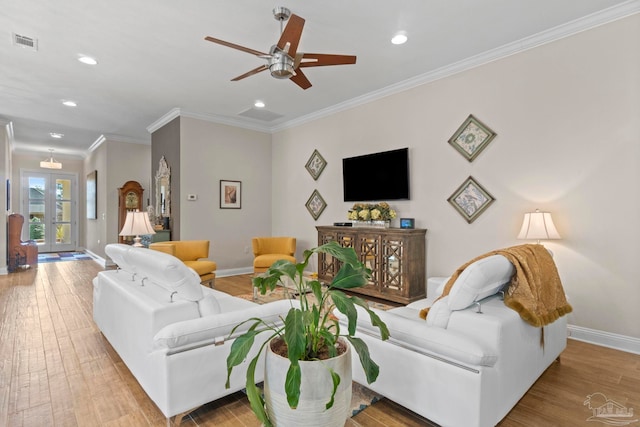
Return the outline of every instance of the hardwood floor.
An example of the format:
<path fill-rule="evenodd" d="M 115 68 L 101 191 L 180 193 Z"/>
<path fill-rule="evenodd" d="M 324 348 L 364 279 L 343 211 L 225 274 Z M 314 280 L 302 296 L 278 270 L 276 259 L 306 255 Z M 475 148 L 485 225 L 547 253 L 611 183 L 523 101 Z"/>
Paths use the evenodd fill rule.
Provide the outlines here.
<path fill-rule="evenodd" d="M 97 329 L 92 319 L 92 280 L 101 268 L 92 260 L 40 264 L 38 268 L 0 276 L 0 426 L 165 426 L 166 420 L 140 387 L 115 352 Z M 640 356 L 570 340 L 560 363 L 554 363 L 542 376 L 501 423 L 500 427 L 523 426 L 585 426 L 592 413 L 583 403 L 590 394 L 598 392 L 638 414 L 640 410 Z M 236 393 L 202 407 L 183 420 L 181 426 L 259 426 L 243 394 Z M 427 426 L 433 424 L 384 398 L 348 421 L 347 426 Z M 216 288 L 235 295 L 250 293 L 248 275 L 216 279 Z"/>

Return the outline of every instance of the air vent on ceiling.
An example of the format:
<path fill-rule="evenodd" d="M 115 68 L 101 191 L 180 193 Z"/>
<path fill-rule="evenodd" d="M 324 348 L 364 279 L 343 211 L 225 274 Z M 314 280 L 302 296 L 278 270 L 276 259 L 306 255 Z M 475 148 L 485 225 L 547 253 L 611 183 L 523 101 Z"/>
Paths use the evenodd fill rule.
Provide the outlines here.
<path fill-rule="evenodd" d="M 12 36 L 13 41 L 13 45 L 38 51 L 38 41 L 37 39 L 13 33 Z"/>
<path fill-rule="evenodd" d="M 272 112 L 267 110 L 261 109 L 250 108 L 246 110 L 239 113 L 239 115 L 250 118 L 265 121 L 272 121 L 279 118 L 283 117 L 283 115 Z"/>

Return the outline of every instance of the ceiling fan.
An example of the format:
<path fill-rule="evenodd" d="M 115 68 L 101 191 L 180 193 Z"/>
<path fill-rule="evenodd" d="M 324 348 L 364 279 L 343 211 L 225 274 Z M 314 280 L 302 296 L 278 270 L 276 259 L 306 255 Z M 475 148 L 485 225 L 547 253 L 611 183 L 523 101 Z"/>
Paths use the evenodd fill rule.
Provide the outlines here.
<path fill-rule="evenodd" d="M 269 69 L 271 76 L 280 79 L 289 79 L 303 89 L 308 89 L 312 85 L 300 68 L 321 66 L 355 64 L 357 56 L 344 55 L 304 53 L 297 51 L 305 20 L 295 14 L 291 14 L 290 10 L 284 7 L 278 7 L 273 10 L 274 18 L 280 22 L 281 30 L 281 36 L 277 43 L 270 48 L 269 53 L 265 53 L 222 40 L 207 36 L 205 40 L 255 55 L 260 58 L 266 59 L 267 63 L 234 78 L 230 81 L 237 81 Z M 284 29 L 282 23 L 289 21 Z"/>

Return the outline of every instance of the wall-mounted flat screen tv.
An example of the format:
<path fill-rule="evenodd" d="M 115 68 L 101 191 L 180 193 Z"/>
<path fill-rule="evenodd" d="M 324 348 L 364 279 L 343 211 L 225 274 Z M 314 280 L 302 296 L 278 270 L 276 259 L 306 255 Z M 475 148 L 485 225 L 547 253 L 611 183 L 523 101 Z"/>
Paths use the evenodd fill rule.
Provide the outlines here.
<path fill-rule="evenodd" d="M 404 200 L 410 199 L 410 186 L 408 148 L 394 150 L 347 158 L 343 158 L 343 181 L 344 201 L 371 201 Z"/>

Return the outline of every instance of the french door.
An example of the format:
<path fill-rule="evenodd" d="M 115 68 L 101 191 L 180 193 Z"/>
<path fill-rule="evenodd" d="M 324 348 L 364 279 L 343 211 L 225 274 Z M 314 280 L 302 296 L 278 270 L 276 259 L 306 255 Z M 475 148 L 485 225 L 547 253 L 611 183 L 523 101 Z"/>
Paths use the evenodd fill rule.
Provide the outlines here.
<path fill-rule="evenodd" d="M 74 174 L 22 171 L 22 212 L 26 212 L 22 240 L 36 240 L 39 252 L 52 252 L 73 251 L 77 249 L 77 180 L 77 176 Z"/>

